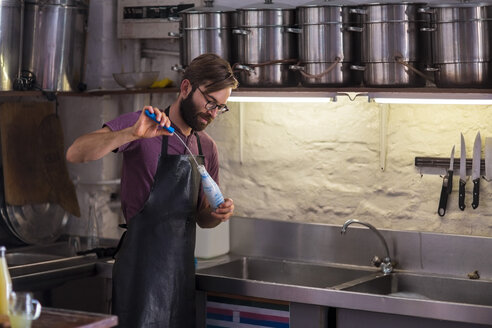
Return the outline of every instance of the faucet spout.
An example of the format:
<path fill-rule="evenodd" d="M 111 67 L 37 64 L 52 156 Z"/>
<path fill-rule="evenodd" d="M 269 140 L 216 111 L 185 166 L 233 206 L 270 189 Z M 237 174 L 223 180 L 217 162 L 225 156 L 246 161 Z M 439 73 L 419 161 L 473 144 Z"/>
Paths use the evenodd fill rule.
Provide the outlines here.
<path fill-rule="evenodd" d="M 386 256 L 382 263 L 381 264 L 383 272 L 386 274 L 390 273 L 392 271 L 392 267 L 390 255 L 388 246 L 386 241 L 381 233 L 372 225 L 368 223 L 354 219 L 351 219 L 346 221 L 343 225 L 341 229 L 341 233 L 342 235 L 346 233 L 348 227 L 352 224 L 359 224 L 367 227 L 376 234 L 382 243 L 384 247 L 386 252 Z"/>

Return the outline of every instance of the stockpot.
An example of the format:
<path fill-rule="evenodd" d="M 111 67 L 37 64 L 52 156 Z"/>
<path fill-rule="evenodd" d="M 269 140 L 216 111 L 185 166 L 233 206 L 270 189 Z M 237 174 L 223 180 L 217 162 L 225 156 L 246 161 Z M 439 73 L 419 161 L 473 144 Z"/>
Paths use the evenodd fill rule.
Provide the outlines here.
<path fill-rule="evenodd" d="M 481 3 L 449 3 L 447 4 L 433 4 L 420 11 L 430 14 L 432 26 L 422 30 L 431 34 L 432 44 L 432 67 L 429 71 L 435 71 L 436 85 L 440 87 L 487 87 L 492 85 L 492 69 L 491 65 L 492 55 L 492 42 L 489 35 L 492 30 L 492 5 Z"/>
<path fill-rule="evenodd" d="M 180 63 L 183 68 L 187 67 L 194 58 L 205 53 L 215 53 L 228 61 L 232 60 L 231 50 L 232 48 L 232 36 L 231 32 L 234 25 L 232 17 L 234 10 L 233 8 L 213 6 L 213 1 L 205 1 L 205 6 L 201 7 L 193 7 L 179 12 L 180 29 L 180 33 L 169 33 L 169 35 L 180 38 Z"/>
<path fill-rule="evenodd" d="M 72 0 L 25 0 L 24 29 L 22 64 L 22 69 L 34 73 L 37 83 L 42 90 L 55 91 L 70 91 L 77 90 L 83 80 L 88 6 L 84 1 Z"/>
<path fill-rule="evenodd" d="M 25 0 L 25 6 L 22 69 L 35 73 L 37 83 L 41 89 L 52 91 L 72 91 L 78 89 L 83 79 L 85 54 L 85 42 L 87 22 L 88 7 L 85 1 L 71 0 Z"/>
<path fill-rule="evenodd" d="M 357 63 L 360 59 L 360 33 L 362 32 L 361 23 L 361 17 L 350 11 L 355 7 L 346 6 L 341 3 L 328 0 L 317 0 L 297 7 L 297 13 L 299 29 L 299 59 L 302 63 L 315 62 L 334 62 L 335 58 L 339 58 L 343 62 L 348 62 Z"/>
<path fill-rule="evenodd" d="M 301 82 L 304 86 L 324 86 L 329 85 L 333 86 L 352 85 L 360 84 L 360 74 L 350 69 L 350 64 L 358 64 L 360 60 L 360 35 L 362 31 L 360 16 L 349 11 L 353 8 L 344 4 L 326 0 L 316 0 L 297 7 L 297 15 L 299 27 L 297 30 L 299 34 L 299 64 L 290 66 L 291 69 L 299 71 Z"/>
<path fill-rule="evenodd" d="M 284 4 L 275 4 L 270 0 L 265 0 L 265 3 L 255 4 L 237 9 L 237 28 L 233 30 L 237 53 L 237 62 L 234 66 L 235 71 L 239 71 L 240 84 L 247 86 L 288 86 L 297 84 L 295 73 L 289 70 L 289 65 L 297 63 L 297 34 L 294 28 L 295 20 L 295 7 Z"/>
<path fill-rule="evenodd" d="M 421 29 L 425 21 L 420 10 L 425 5 L 421 3 L 409 3 L 405 2 L 399 3 L 379 3 L 365 4 L 362 10 L 355 9 L 351 11 L 362 15 L 362 43 L 361 62 L 363 66 L 354 66 L 354 69 L 364 70 L 364 84 L 371 86 L 420 86 L 425 85 L 424 73 L 419 74 L 415 73 L 423 67 L 419 64 L 426 62 L 424 54 L 429 53 L 428 44 L 423 40 Z"/>
<path fill-rule="evenodd" d="M 0 90 L 7 91 L 13 89 L 13 85 L 19 73 L 22 33 L 22 19 L 23 1 L 9 0 L 0 2 L 0 55 L 2 59 L 1 67 L 2 73 L 0 76 Z"/>
<path fill-rule="evenodd" d="M 295 20 L 295 7 L 283 4 L 275 4 L 270 0 L 265 0 L 265 2 L 260 4 L 256 4 L 237 9 L 237 24 L 238 28 L 233 30 L 237 43 L 238 62 L 246 64 L 256 64 L 279 60 L 297 59 L 297 35 L 294 30 Z"/>

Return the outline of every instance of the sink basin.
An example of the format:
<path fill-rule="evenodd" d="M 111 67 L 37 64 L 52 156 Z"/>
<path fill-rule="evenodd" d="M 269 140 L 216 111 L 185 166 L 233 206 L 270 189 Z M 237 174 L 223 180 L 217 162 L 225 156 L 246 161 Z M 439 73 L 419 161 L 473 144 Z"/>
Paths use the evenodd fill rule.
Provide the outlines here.
<path fill-rule="evenodd" d="M 327 288 L 352 280 L 374 273 L 374 270 L 366 269 L 368 270 L 361 269 L 341 267 L 289 261 L 252 258 L 245 257 L 240 259 L 208 268 L 198 270 L 197 273 L 208 275 L 247 280 L 251 280 L 290 285 L 303 286 L 322 288 Z"/>
<path fill-rule="evenodd" d="M 44 262 L 59 259 L 63 256 L 49 254 L 29 253 L 14 252 L 12 253 L 7 253 L 6 256 L 7 264 L 9 267 L 13 267 L 17 266 L 30 264 Z"/>
<path fill-rule="evenodd" d="M 366 293 L 417 299 L 429 299 L 437 301 L 442 301 L 492 306 L 492 281 L 475 280 L 447 277 L 404 273 L 393 273 L 386 276 L 381 276 L 343 289 L 342 290 Z"/>

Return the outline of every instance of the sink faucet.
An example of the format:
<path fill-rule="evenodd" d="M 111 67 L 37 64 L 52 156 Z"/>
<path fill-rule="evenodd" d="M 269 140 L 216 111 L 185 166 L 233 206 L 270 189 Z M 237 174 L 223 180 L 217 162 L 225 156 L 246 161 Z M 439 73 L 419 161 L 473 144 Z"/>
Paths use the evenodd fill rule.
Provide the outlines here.
<path fill-rule="evenodd" d="M 371 224 L 354 219 L 351 219 L 346 221 L 343 225 L 341 229 L 341 234 L 346 233 L 348 226 L 352 224 L 358 224 L 366 226 L 376 234 L 382 242 L 386 252 L 386 257 L 381 261 L 376 255 L 373 259 L 373 262 L 376 266 L 381 268 L 381 269 L 384 274 L 388 274 L 392 272 L 393 268 L 391 261 L 389 250 L 388 246 L 386 241 L 380 232 Z"/>

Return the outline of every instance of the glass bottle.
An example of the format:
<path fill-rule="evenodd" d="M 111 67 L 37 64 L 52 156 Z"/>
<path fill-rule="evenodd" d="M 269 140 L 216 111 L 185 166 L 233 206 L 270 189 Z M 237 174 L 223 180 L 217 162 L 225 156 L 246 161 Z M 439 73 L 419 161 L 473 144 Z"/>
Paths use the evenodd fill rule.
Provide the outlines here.
<path fill-rule="evenodd" d="M 12 290 L 12 283 L 6 259 L 6 249 L 4 246 L 0 246 L 0 315 L 8 315 L 8 311 L 9 297 Z"/>
<path fill-rule="evenodd" d="M 96 195 L 91 193 L 89 199 L 88 227 L 87 232 L 87 249 L 93 249 L 99 247 L 99 214 L 96 203 Z"/>

